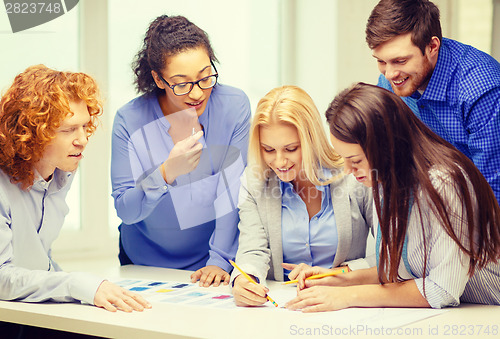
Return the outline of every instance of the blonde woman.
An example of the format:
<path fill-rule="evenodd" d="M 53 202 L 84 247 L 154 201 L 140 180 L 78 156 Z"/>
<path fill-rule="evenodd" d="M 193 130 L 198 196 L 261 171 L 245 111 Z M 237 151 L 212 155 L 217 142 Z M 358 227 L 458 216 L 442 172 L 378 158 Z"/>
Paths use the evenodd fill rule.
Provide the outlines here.
<path fill-rule="evenodd" d="M 370 191 L 352 177 L 342 176 L 342 160 L 329 145 L 318 110 L 310 96 L 303 90 L 294 86 L 283 86 L 272 90 L 259 102 L 250 130 L 249 153 L 249 165 L 244 174 L 239 198 L 240 230 L 239 247 L 236 257 L 237 265 L 261 283 L 267 278 L 282 281 L 289 270 L 288 279 L 294 279 L 303 268 L 315 265 L 327 268 L 348 264 L 351 269 L 369 266 L 365 258 L 366 242 L 372 219 L 372 197 Z M 252 284 L 233 270 L 233 295 L 238 306 L 256 306 L 265 303 L 267 290 L 263 285 Z"/>

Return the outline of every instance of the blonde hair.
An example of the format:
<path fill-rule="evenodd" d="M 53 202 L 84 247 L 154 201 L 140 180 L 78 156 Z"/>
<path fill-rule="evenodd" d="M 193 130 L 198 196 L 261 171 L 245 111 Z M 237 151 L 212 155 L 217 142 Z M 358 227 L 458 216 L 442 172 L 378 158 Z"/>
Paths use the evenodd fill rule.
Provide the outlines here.
<path fill-rule="evenodd" d="M 343 161 L 330 145 L 321 121 L 320 115 L 311 97 L 303 90 L 296 86 L 283 86 L 275 88 L 269 92 L 259 101 L 250 130 L 248 157 L 250 167 L 262 177 L 266 177 L 269 169 L 262 158 L 260 140 L 260 127 L 278 123 L 292 125 L 297 129 L 301 145 L 302 155 L 302 167 L 308 180 L 315 185 L 326 185 L 337 179 L 336 177 L 325 179 L 323 172 L 323 168 L 333 169 L 342 167 Z"/>

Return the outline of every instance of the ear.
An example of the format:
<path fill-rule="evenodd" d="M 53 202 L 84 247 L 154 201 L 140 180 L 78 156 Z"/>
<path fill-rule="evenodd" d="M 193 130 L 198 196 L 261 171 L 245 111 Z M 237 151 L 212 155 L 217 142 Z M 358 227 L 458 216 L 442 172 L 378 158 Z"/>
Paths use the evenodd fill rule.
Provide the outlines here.
<path fill-rule="evenodd" d="M 427 45 L 426 50 L 426 54 L 430 62 L 434 65 L 437 63 L 438 56 L 440 47 L 440 41 L 438 37 L 434 35 L 431 39 L 430 43 Z"/>
<path fill-rule="evenodd" d="M 166 87 L 166 86 L 163 82 L 159 77 L 157 73 L 153 70 L 151 70 L 151 74 L 158 88 L 163 89 L 167 88 Z"/>

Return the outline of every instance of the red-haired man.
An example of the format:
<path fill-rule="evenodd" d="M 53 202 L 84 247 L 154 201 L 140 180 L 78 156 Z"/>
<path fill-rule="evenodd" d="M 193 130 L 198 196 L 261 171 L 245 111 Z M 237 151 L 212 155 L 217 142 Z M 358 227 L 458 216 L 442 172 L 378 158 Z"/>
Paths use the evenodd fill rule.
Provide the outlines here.
<path fill-rule="evenodd" d="M 111 311 L 121 310 L 129 312 L 133 310 L 141 311 L 151 306 L 138 294 L 126 290 L 110 282 L 85 273 L 64 273 L 52 259 L 50 252 L 51 245 L 58 235 L 68 210 L 65 199 L 89 137 L 94 131 L 102 109 L 96 82 L 87 74 L 55 71 L 40 64 L 28 68 L 17 76 L 0 101 L 0 299 L 30 302 L 39 302 L 49 300 L 61 302 L 83 301 Z"/>

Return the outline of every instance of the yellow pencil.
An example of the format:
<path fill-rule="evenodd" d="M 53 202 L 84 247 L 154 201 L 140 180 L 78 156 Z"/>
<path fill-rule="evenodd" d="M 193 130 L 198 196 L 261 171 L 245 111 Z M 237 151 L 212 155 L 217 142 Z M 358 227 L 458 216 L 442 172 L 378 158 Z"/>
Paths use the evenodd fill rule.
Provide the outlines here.
<path fill-rule="evenodd" d="M 346 273 L 348 272 L 348 268 L 346 267 L 342 267 L 335 270 L 333 270 L 327 273 L 319 274 L 310 276 L 306 278 L 306 280 L 311 279 L 319 279 L 324 277 L 333 276 L 344 273 Z M 298 280 L 290 280 L 292 281 L 283 282 L 283 284 L 291 284 L 298 283 Z"/>
<path fill-rule="evenodd" d="M 233 267 L 234 267 L 249 281 L 257 285 L 259 284 L 246 273 L 240 268 L 238 267 L 234 261 L 230 260 L 229 261 Z M 266 295 L 266 298 L 276 306 L 274 307 L 278 307 L 278 304 L 268 295 Z"/>

